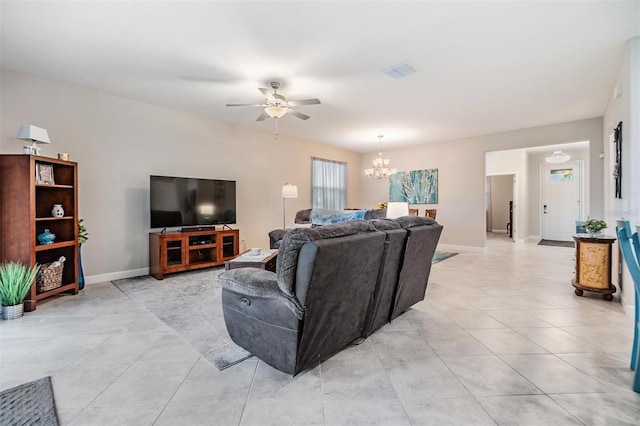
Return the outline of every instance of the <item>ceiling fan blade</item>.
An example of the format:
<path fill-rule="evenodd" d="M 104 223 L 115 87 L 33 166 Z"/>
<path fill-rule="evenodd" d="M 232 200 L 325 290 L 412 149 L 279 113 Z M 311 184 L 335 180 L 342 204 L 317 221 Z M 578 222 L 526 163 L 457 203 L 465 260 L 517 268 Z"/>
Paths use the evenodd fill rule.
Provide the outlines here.
<path fill-rule="evenodd" d="M 289 108 L 287 112 L 287 114 L 290 114 L 294 116 L 303 120 L 306 120 L 310 118 L 311 117 L 307 115 L 294 110 Z"/>
<path fill-rule="evenodd" d="M 256 121 L 262 121 L 266 119 L 267 118 L 269 118 L 269 115 L 265 112 L 263 112 L 257 119 Z"/>
<path fill-rule="evenodd" d="M 306 99 L 304 100 L 292 100 L 287 102 L 289 106 L 309 105 L 316 104 L 320 104 L 321 102 L 317 99 Z"/>
<path fill-rule="evenodd" d="M 262 88 L 258 88 L 262 93 L 268 100 L 275 100 L 274 96 L 273 95 L 269 90 L 270 89 Z"/>
<path fill-rule="evenodd" d="M 226 106 L 256 106 L 265 107 L 269 105 L 265 104 L 226 104 Z"/>

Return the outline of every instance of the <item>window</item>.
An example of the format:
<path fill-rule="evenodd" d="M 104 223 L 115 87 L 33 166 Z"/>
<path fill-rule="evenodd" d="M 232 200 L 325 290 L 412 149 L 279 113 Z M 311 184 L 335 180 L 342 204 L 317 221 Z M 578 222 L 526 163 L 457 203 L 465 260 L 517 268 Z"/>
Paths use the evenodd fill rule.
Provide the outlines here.
<path fill-rule="evenodd" d="M 341 210 L 345 208 L 346 202 L 346 163 L 323 159 L 312 157 L 312 208 L 322 208 L 334 210 Z"/>

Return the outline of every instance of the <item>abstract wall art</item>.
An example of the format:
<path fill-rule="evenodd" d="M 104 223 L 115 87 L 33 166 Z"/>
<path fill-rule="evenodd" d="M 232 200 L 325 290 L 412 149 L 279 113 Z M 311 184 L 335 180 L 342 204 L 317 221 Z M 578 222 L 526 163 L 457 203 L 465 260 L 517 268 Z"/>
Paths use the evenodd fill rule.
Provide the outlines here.
<path fill-rule="evenodd" d="M 398 172 L 390 177 L 390 189 L 389 200 L 392 202 L 407 202 L 410 204 L 438 204 L 438 169 L 427 169 L 425 170 L 418 170 L 406 172 Z"/>

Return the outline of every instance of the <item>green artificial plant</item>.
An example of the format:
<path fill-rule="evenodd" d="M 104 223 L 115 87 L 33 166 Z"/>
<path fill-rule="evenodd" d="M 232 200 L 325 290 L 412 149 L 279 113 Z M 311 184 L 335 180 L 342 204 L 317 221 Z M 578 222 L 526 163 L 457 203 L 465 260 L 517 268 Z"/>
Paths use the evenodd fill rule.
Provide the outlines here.
<path fill-rule="evenodd" d="M 583 221 L 582 226 L 588 231 L 596 233 L 608 227 L 605 221 L 597 219 L 589 219 L 585 221 Z"/>
<path fill-rule="evenodd" d="M 29 292 L 32 284 L 40 268 L 39 265 L 30 266 L 19 262 L 9 262 L 0 264 L 0 300 L 3 306 L 12 306 L 21 304 Z"/>
<path fill-rule="evenodd" d="M 88 240 L 89 234 L 82 218 L 81 217 L 78 221 L 78 240 L 80 244 L 84 243 Z"/>

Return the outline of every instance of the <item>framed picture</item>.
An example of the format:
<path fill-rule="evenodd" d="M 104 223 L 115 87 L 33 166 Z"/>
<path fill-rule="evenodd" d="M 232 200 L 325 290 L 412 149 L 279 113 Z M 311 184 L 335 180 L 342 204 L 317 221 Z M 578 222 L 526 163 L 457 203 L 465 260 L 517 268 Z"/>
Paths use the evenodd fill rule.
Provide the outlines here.
<path fill-rule="evenodd" d="M 410 204 L 438 204 L 438 169 L 427 169 L 425 170 L 418 170 L 406 172 L 398 172 L 390 176 L 389 185 L 390 191 L 389 200 L 393 202 L 407 202 Z"/>
<path fill-rule="evenodd" d="M 36 183 L 41 184 L 48 184 L 53 185 L 55 184 L 54 177 L 53 166 L 52 164 L 36 163 Z"/>

